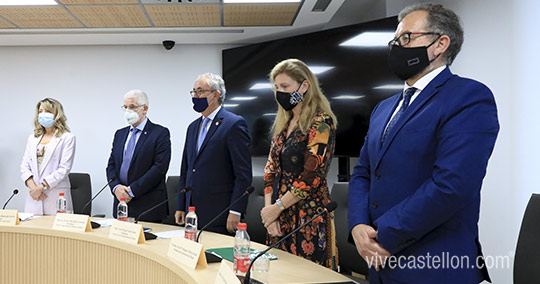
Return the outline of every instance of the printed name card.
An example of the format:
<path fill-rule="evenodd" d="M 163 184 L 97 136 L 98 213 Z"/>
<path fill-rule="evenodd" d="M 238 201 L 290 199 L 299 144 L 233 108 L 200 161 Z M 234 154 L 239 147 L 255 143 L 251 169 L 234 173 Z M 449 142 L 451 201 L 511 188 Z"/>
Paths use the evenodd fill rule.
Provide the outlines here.
<path fill-rule="evenodd" d="M 168 256 L 175 260 L 184 264 L 193 269 L 199 264 L 202 268 L 207 268 L 207 263 L 206 258 L 202 244 L 197 243 L 188 239 L 182 237 L 174 236 L 171 240 L 168 252 Z"/>
<path fill-rule="evenodd" d="M 237 277 L 227 262 L 228 261 L 222 260 L 221 263 L 220 267 L 217 274 L 214 284 L 241 284 L 240 280 Z"/>
<path fill-rule="evenodd" d="M 92 231 L 89 216 L 85 215 L 77 214 L 73 214 L 57 213 L 53 225 L 54 230 L 70 231 L 79 232 L 88 232 Z"/>
<path fill-rule="evenodd" d="M 17 210 L 0 210 L 0 226 L 11 225 L 18 225 L 20 224 Z"/>
<path fill-rule="evenodd" d="M 146 242 L 143 231 L 142 225 L 117 220 L 113 220 L 111 228 L 109 234 L 109 238 L 134 244 L 141 244 Z"/>

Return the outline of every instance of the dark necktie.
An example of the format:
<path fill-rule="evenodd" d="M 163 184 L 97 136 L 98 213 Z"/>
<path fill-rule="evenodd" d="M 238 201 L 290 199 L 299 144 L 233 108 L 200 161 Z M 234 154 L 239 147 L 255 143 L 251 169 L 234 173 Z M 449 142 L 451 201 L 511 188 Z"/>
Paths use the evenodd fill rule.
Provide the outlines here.
<path fill-rule="evenodd" d="M 402 114 L 404 113 L 408 106 L 410 102 L 410 99 L 417 89 L 414 87 L 410 87 L 405 90 L 405 94 L 403 100 L 403 102 L 400 108 L 388 124 L 384 132 L 382 137 L 381 144 L 384 143 L 385 139 L 397 122 Z"/>
<path fill-rule="evenodd" d="M 137 135 L 140 130 L 136 128 L 132 128 L 131 131 L 131 136 L 127 145 L 124 150 L 123 159 L 120 171 L 120 182 L 125 185 L 128 185 L 128 172 L 131 162 L 136 144 L 136 139 Z"/>
<path fill-rule="evenodd" d="M 199 151 L 202 144 L 205 138 L 207 133 L 208 123 L 211 121 L 210 118 L 207 117 L 203 120 L 201 132 L 199 137 L 197 147 L 197 151 Z"/>

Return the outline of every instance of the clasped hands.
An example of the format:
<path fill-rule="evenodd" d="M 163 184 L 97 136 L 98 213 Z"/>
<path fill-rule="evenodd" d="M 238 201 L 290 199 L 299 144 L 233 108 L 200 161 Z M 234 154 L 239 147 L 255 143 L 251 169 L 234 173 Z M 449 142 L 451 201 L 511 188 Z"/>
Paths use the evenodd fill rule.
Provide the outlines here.
<path fill-rule="evenodd" d="M 118 185 L 114 191 L 114 193 L 119 202 L 122 197 L 126 197 L 125 198 L 126 203 L 129 203 L 132 199 L 131 195 L 129 194 L 130 190 L 127 186 L 122 185 Z"/>
<path fill-rule="evenodd" d="M 271 205 L 269 205 L 264 207 L 261 211 L 261 216 L 262 222 L 271 236 L 282 236 L 283 234 L 280 229 L 279 222 L 277 219 L 281 213 L 281 209 L 275 204 Z"/>
<path fill-rule="evenodd" d="M 372 227 L 364 224 L 359 224 L 354 227 L 351 232 L 353 238 L 358 252 L 366 262 L 370 268 L 372 265 L 378 272 L 381 268 L 381 266 L 385 263 L 387 259 L 391 254 L 376 240 L 378 232 Z"/>
<path fill-rule="evenodd" d="M 47 198 L 47 195 L 43 193 L 44 188 L 42 184 L 40 184 L 36 186 L 32 186 L 29 188 L 30 194 L 33 200 L 39 201 L 43 200 Z"/>

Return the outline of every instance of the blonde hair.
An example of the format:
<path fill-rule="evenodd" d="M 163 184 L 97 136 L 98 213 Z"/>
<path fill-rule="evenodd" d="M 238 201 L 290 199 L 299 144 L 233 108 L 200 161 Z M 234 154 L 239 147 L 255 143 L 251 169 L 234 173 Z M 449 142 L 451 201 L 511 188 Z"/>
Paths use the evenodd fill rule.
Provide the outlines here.
<path fill-rule="evenodd" d="M 321 91 L 317 77 L 312 73 L 305 63 L 297 59 L 288 59 L 280 62 L 273 68 L 270 74 L 270 79 L 274 88 L 274 94 L 276 91 L 274 81 L 276 77 L 281 74 L 285 74 L 300 84 L 306 80 L 308 81 L 309 86 L 306 92 L 303 96 L 302 108 L 298 122 L 298 127 L 304 134 L 308 131 L 316 114 L 321 111 L 329 115 L 333 120 L 335 128 L 337 125 L 337 120 L 331 109 L 329 101 Z M 286 111 L 278 104 L 278 111 L 272 127 L 273 136 L 275 136 L 282 132 L 287 126 L 293 115 L 293 111 Z"/>
<path fill-rule="evenodd" d="M 54 131 L 54 135 L 59 137 L 65 133 L 63 132 L 70 132 L 69 128 L 67 125 L 67 119 L 64 113 L 62 104 L 58 101 L 54 99 L 50 98 L 46 98 L 39 101 L 36 106 L 36 112 L 34 120 L 34 136 L 38 137 L 44 134 L 46 130 L 38 121 L 39 110 L 41 106 L 46 111 L 51 113 L 55 115 Z"/>

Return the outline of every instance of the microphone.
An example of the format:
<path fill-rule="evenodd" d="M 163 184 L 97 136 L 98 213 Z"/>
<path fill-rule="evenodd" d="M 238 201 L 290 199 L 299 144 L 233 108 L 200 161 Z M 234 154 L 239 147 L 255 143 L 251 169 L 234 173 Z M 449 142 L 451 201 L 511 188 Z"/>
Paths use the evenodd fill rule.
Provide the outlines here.
<path fill-rule="evenodd" d="M 226 212 L 234 205 L 238 202 L 245 196 L 250 194 L 253 193 L 253 192 L 255 188 L 251 185 L 252 186 L 249 186 L 243 194 L 226 208 L 220 213 L 216 216 L 204 226 L 200 230 L 197 236 L 196 240 L 198 243 L 201 233 L 219 217 Z"/>
<path fill-rule="evenodd" d="M 263 255 L 271 249 L 276 247 L 276 246 L 307 225 L 324 213 L 329 213 L 333 211 L 337 208 L 337 203 L 333 201 L 332 201 L 325 206 L 324 210 L 319 213 L 309 220 L 285 236 L 283 237 L 277 242 L 271 245 L 265 250 L 259 253 L 253 260 L 248 268 L 248 270 L 244 278 L 242 283 L 245 284 L 249 284 L 250 282 L 250 274 L 253 263 L 261 256 Z"/>
<path fill-rule="evenodd" d="M 7 205 L 14 196 L 19 193 L 18 189 L 14 189 L 12 194 L 8 200 L 7 200 L 2 209 L 3 210 L 5 209 Z"/>
<path fill-rule="evenodd" d="M 83 207 L 81 211 L 81 213 L 85 214 L 84 213 L 84 209 L 85 211 L 86 207 L 90 205 L 91 203 L 109 184 L 117 178 L 113 177 L 109 179 L 109 180 L 98 193 L 91 198 L 91 200 L 86 203 Z"/>
<path fill-rule="evenodd" d="M 166 199 L 154 206 L 138 215 L 134 223 L 137 224 L 141 217 L 152 211 L 167 202 L 168 202 L 168 198 Z M 144 232 L 145 238 L 146 240 L 150 240 L 155 239 L 158 237 L 156 235 L 149 232 Z M 184 193 L 187 192 L 191 190 L 191 187 L 187 187 L 181 191 Z"/>

